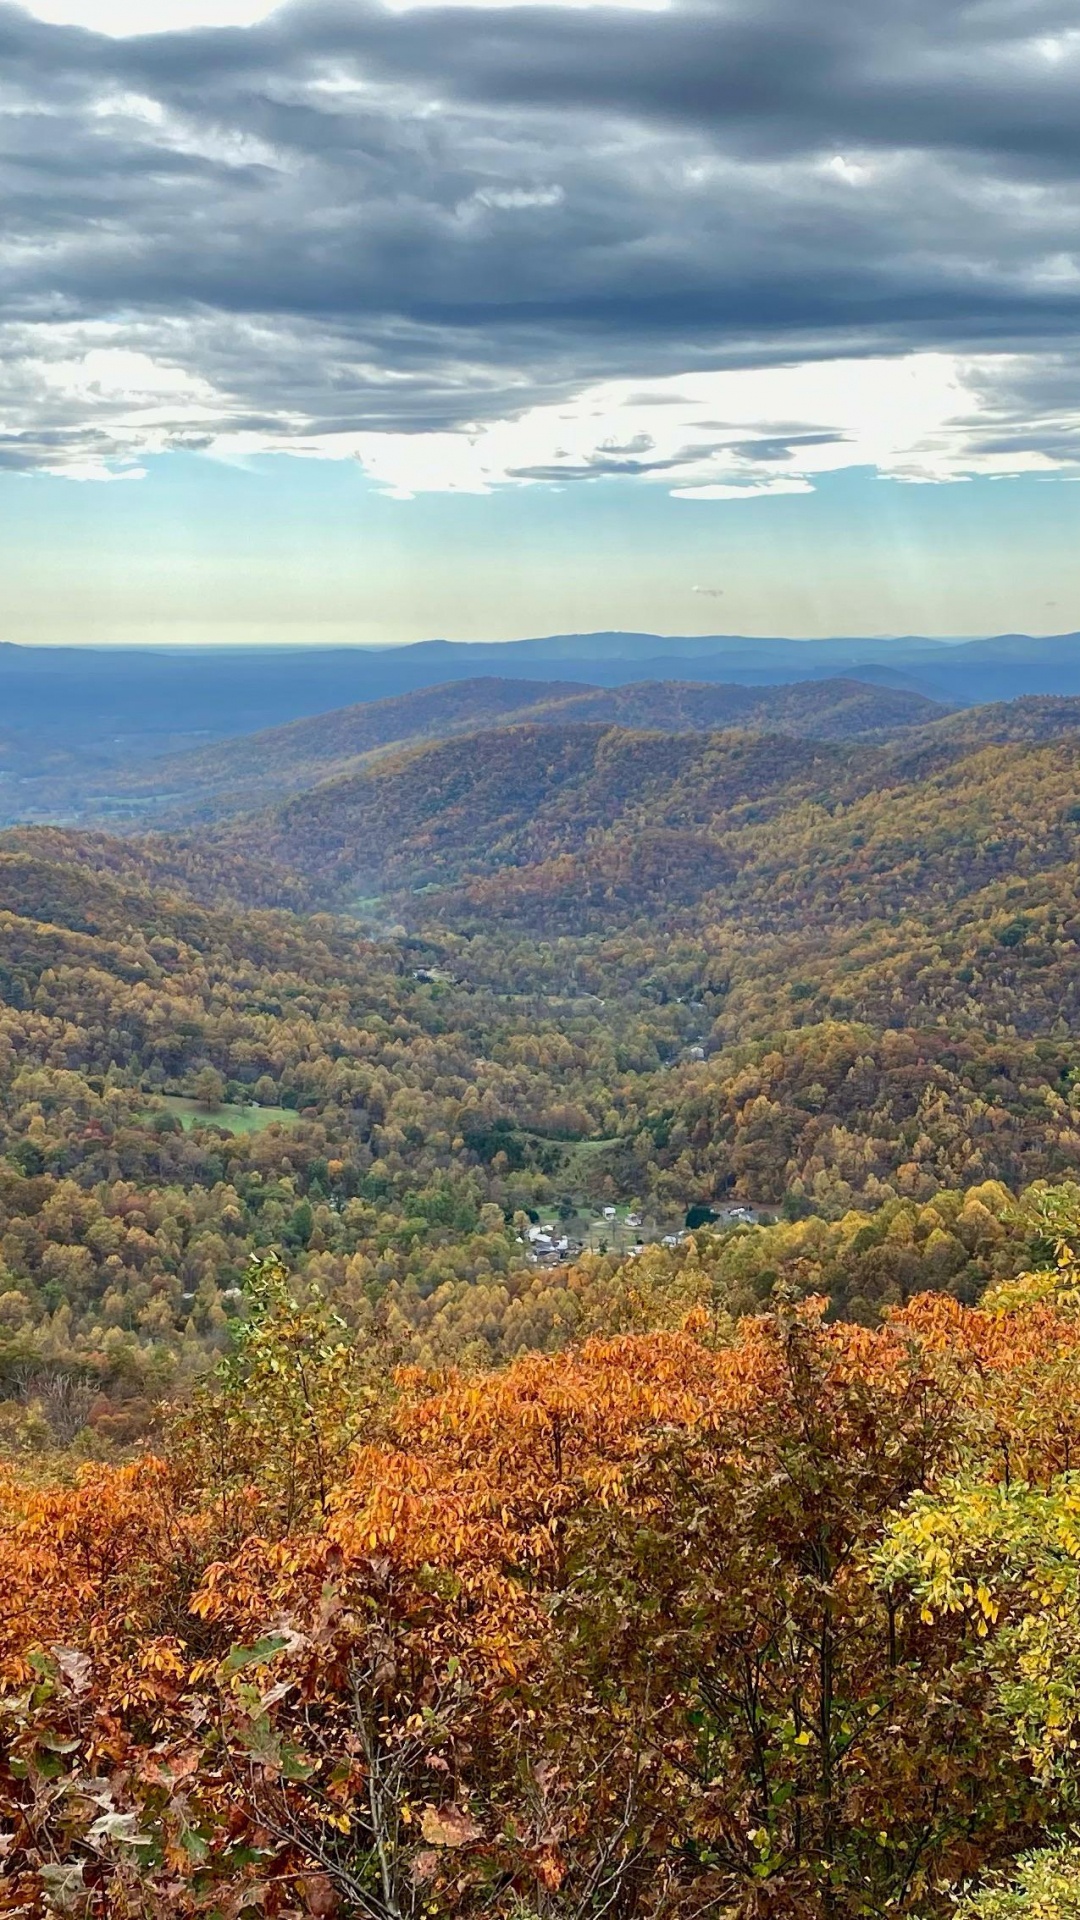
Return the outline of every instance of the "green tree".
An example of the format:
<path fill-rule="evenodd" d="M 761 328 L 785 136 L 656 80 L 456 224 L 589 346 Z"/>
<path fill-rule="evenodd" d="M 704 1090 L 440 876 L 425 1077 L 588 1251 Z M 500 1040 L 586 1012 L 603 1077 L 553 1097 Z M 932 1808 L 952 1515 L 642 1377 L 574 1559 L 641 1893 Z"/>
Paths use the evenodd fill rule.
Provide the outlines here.
<path fill-rule="evenodd" d="M 223 1077 L 214 1067 L 207 1065 L 200 1069 L 196 1076 L 193 1084 L 194 1096 L 205 1111 L 213 1113 L 220 1111 L 225 1093 L 225 1083 Z"/>
<path fill-rule="evenodd" d="M 173 1442 L 188 1459 L 193 1477 L 213 1488 L 223 1514 L 232 1510 L 238 1528 L 287 1533 L 312 1514 L 324 1515 L 333 1483 L 341 1476 L 349 1449 L 364 1432 L 373 1430 L 375 1413 L 387 1394 L 386 1374 L 371 1351 L 360 1347 L 350 1329 L 316 1285 L 299 1286 L 276 1255 L 252 1256 L 245 1280 L 245 1311 L 231 1323 L 231 1349 L 173 1422 Z"/>

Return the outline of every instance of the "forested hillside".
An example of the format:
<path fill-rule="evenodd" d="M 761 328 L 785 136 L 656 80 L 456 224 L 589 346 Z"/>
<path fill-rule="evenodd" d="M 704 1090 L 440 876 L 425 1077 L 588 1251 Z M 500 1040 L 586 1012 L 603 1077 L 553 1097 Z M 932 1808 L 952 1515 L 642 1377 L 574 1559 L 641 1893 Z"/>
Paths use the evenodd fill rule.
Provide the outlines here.
<path fill-rule="evenodd" d="M 584 723 L 551 730 L 529 723 L 387 757 L 360 773 L 324 785 L 221 835 L 222 844 L 305 873 L 325 888 L 328 901 L 423 886 L 469 873 L 523 867 L 598 840 L 620 826 L 635 839 L 638 824 L 682 832 L 693 849 L 696 829 L 742 805 L 760 810 L 824 795 L 847 784 L 849 763 L 859 781 L 859 765 L 843 747 L 776 736 L 642 733 Z"/>
<path fill-rule="evenodd" d="M 1046 741 L 1073 734 L 1080 728 L 1080 699 L 1061 696 L 1030 695 L 1007 702 L 997 702 L 966 709 L 940 720 L 936 730 L 944 738 L 978 744 L 1013 741 Z"/>
<path fill-rule="evenodd" d="M 361 767 L 367 757 L 385 750 L 516 722 L 558 729 L 588 721 L 677 732 L 739 726 L 825 739 L 890 736 L 933 721 L 947 709 L 915 692 L 838 679 L 761 688 L 661 680 L 609 689 L 556 680 L 538 681 L 484 677 L 459 681 L 306 718 L 284 726 L 173 755 L 165 754 L 121 767 L 97 767 L 66 752 L 35 781 L 25 750 L 0 748 L 0 775 L 8 768 L 10 804 L 35 817 L 43 811 L 106 824 L 163 822 L 175 826 L 245 811 Z"/>
<path fill-rule="evenodd" d="M 3 1176 L 0 1293 L 15 1427 L 56 1381 L 78 1382 L 72 1408 L 43 1416 L 65 1430 L 137 1402 L 136 1426 L 171 1377 L 198 1372 L 225 1334 L 230 1300 L 252 1251 L 278 1246 L 361 1324 L 391 1329 L 404 1355 L 497 1357 L 566 1340 L 625 1239 L 612 1230 L 608 1255 L 536 1269 L 524 1225 L 551 1215 L 572 1248 L 602 1244 L 604 1206 L 634 1210 L 644 1241 L 678 1233 L 689 1210 L 736 1204 L 780 1210 L 794 1226 L 735 1227 L 738 1261 L 718 1266 L 723 1294 L 746 1307 L 787 1273 L 865 1319 L 931 1280 L 973 1298 L 989 1271 L 1014 1271 L 1027 1247 L 1009 1195 L 1080 1166 L 1077 747 L 1071 740 L 980 749 L 872 747 L 739 734 L 667 736 L 581 725 L 561 730 L 518 727 L 408 753 L 218 836 L 117 838 L 23 828 L 0 843 Z M 859 1258 L 800 1238 L 802 1221 L 840 1221 L 854 1208 Z M 347 904 L 363 856 L 369 899 L 367 936 L 346 916 L 302 914 L 313 898 Z"/>
<path fill-rule="evenodd" d="M 165 816 L 173 821 L 225 814 L 314 785 L 369 754 L 407 742 L 437 739 L 498 724 L 548 700 L 556 704 L 579 692 L 575 684 L 477 678 L 337 710 L 124 770 L 90 786 L 76 797 L 80 811 L 139 817 Z"/>
<path fill-rule="evenodd" d="M 1078 850 L 1080 734 L 988 746 L 933 729 L 895 745 L 795 741 L 776 734 L 665 734 L 579 724 L 550 732 L 531 723 L 395 754 L 221 832 L 216 844 L 303 874 L 331 904 L 348 904 L 356 897 L 456 883 L 489 919 L 504 914 L 544 930 L 580 931 L 616 920 L 651 922 L 678 906 L 733 919 L 740 928 L 816 925 L 824 906 L 852 921 L 953 904 L 1003 879 L 1035 876 L 1070 864 Z M 448 898 L 438 911 L 458 911 Z"/>
<path fill-rule="evenodd" d="M 1080 1710 L 1075 1487 L 1080 1391 L 1080 742 L 1068 712 L 989 713 L 990 742 L 953 717 L 888 741 L 530 721 L 394 751 L 284 804 L 208 829 L 127 837 L 39 826 L 0 835 L 0 1913 L 80 1919 L 317 1914 L 374 1920 L 670 1920 L 718 1911 L 734 1920 L 1068 1920 Z M 677 688 L 666 719 L 692 718 Z"/>

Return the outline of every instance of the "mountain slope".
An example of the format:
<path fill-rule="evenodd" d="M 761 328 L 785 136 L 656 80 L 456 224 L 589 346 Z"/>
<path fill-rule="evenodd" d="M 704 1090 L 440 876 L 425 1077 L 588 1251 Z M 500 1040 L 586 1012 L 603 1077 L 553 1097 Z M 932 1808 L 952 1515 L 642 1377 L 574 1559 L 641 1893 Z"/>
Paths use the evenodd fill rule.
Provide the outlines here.
<path fill-rule="evenodd" d="M 566 700 L 535 708 L 529 718 L 601 721 L 622 727 L 660 729 L 671 732 L 733 728 L 788 733 L 811 739 L 838 740 L 897 733 L 934 722 L 941 717 L 940 704 L 912 691 L 866 685 L 854 679 L 832 678 L 759 688 L 691 681 L 643 681 L 619 688 L 580 691 Z"/>
<path fill-rule="evenodd" d="M 247 907 L 287 907 L 301 912 L 313 899 L 302 875 L 193 836 L 179 835 L 120 838 L 96 832 L 45 826 L 25 826 L 0 832 L 0 909 L 72 926 L 95 926 L 136 912 L 147 889 L 169 896 L 185 896 L 206 906 L 242 902 Z M 57 891 L 57 875 L 64 881 Z"/>
<path fill-rule="evenodd" d="M 79 817 L 85 821 L 154 820 L 173 825 L 246 811 L 361 767 L 366 756 L 391 748 L 517 722 L 553 727 L 589 722 L 676 732 L 738 727 L 789 733 L 806 738 L 839 739 L 900 734 L 933 722 L 943 713 L 940 705 L 912 692 L 842 680 L 801 682 L 767 689 L 696 682 L 648 681 L 614 689 L 581 687 L 573 683 L 478 678 L 350 707 L 160 760 L 89 783 L 78 804 Z"/>
<path fill-rule="evenodd" d="M 935 738 L 974 745 L 1018 741 L 1043 742 L 1065 737 L 1080 731 L 1080 697 L 1029 695 L 1008 702 L 1002 701 L 966 709 L 936 720 L 932 730 Z"/>
<path fill-rule="evenodd" d="M 337 897 L 435 885 L 578 852 L 608 832 L 654 834 L 660 828 L 686 836 L 743 805 L 760 821 L 769 817 L 777 793 L 786 804 L 843 790 L 852 747 L 741 732 L 664 734 L 578 723 L 555 728 L 529 723 L 418 748 L 380 760 L 359 773 L 332 781 L 221 834 L 222 845 L 305 874 Z"/>
<path fill-rule="evenodd" d="M 551 728 L 533 722 L 395 753 L 218 833 L 221 850 L 302 875 L 329 902 L 440 889 L 437 911 L 458 921 L 577 931 L 652 921 L 692 908 L 698 925 L 714 917 L 773 931 L 841 916 L 855 926 L 962 900 L 1010 875 L 1043 873 L 1075 860 L 1080 843 L 1080 736 L 974 744 L 925 730 L 916 743 L 818 742 L 742 732 L 664 734 L 582 723 Z"/>
<path fill-rule="evenodd" d="M 678 782 L 637 821 L 629 814 L 592 835 L 579 849 L 556 846 L 548 856 L 486 874 L 460 874 L 456 895 L 433 904 L 472 925 L 501 922 L 538 930 L 581 931 L 669 916 L 674 907 L 692 908 L 693 926 L 730 925 L 769 935 L 835 926 L 893 925 L 932 913 L 961 915 L 969 898 L 1001 886 L 998 909 L 1003 925 L 1023 916 L 1028 885 L 1039 875 L 1061 874 L 1056 914 L 1071 919 L 1080 847 L 1080 739 L 1045 743 L 1016 743 L 939 753 L 928 770 L 881 750 L 857 748 L 815 790 L 801 777 L 773 784 L 768 793 L 696 818 L 678 843 L 669 833 L 678 813 Z"/>

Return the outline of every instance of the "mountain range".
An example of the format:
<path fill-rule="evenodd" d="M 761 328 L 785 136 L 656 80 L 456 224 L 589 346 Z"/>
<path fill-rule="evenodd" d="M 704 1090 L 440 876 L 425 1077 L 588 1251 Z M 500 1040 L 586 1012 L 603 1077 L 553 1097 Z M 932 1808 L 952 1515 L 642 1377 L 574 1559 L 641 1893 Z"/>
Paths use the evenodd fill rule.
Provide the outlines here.
<path fill-rule="evenodd" d="M 921 697 L 888 692 L 894 727 L 855 731 L 852 722 L 882 717 L 881 692 L 837 682 L 775 690 L 763 700 L 745 690 L 643 683 L 614 693 L 540 688 L 554 697 L 521 709 L 512 704 L 522 683 L 483 681 L 362 707 L 190 757 L 189 785 L 207 819 L 178 819 L 170 831 L 144 832 L 159 816 L 133 814 L 126 837 L 79 834 L 80 858 L 128 884 L 173 885 L 209 901 L 359 911 L 407 923 L 583 935 L 612 927 L 722 924 L 756 936 L 828 921 L 853 927 L 962 905 L 1012 876 L 1016 894 L 1077 861 L 1080 818 L 1080 700 L 1037 698 L 954 712 L 926 722 Z M 50 826 L 11 836 L 8 848 L 36 858 L 71 857 L 64 831 Z"/>
<path fill-rule="evenodd" d="M 1006 635 L 960 642 L 911 637 L 811 640 L 602 632 L 489 643 L 429 642 L 388 648 L 166 649 L 37 648 L 0 644 L 0 814 L 8 819 L 61 812 L 89 782 L 222 739 L 274 729 L 296 720 L 478 677 L 527 682 L 532 705 L 537 682 L 604 690 L 660 680 L 756 688 L 839 678 L 912 694 L 950 706 L 995 702 L 1027 695 L 1080 695 L 1080 635 Z"/>
<path fill-rule="evenodd" d="M 35 790 L 50 816 L 65 805 L 81 821 L 179 825 L 247 810 L 363 768 L 374 756 L 413 745 L 499 726 L 518 725 L 558 729 L 589 723 L 673 733 L 706 731 L 733 726 L 824 739 L 891 736 L 941 717 L 942 707 L 919 694 L 842 680 L 797 683 L 765 689 L 695 682 L 647 681 L 607 690 L 573 683 L 484 678 L 444 685 L 299 720 L 290 725 L 86 777 L 51 773 Z M 34 783 L 23 783 L 22 797 L 35 793 Z"/>
<path fill-rule="evenodd" d="M 353 770 L 255 809 L 178 831 L 112 835 L 52 827 L 17 828 L 0 839 L 1 906 L 92 934 L 104 915 L 123 923 L 129 899 L 148 887 L 232 911 L 273 907 L 346 913 L 425 952 L 471 953 L 486 975 L 605 981 L 602 991 L 667 994 L 671 979 L 707 984 L 726 1041 L 837 1016 L 893 1025 L 1053 1035 L 1080 1023 L 1080 985 L 1074 962 L 1080 931 L 1080 701 L 1031 700 L 956 714 L 878 737 L 813 738 L 742 728 L 662 730 L 577 718 L 554 725 L 523 719 L 372 753 Z"/>
<path fill-rule="evenodd" d="M 346 907 L 391 894 L 398 912 L 418 924 L 431 915 L 469 925 L 512 923 L 538 933 L 670 920 L 671 914 L 775 928 L 832 910 L 856 920 L 923 910 L 935 899 L 957 901 L 1020 869 L 1030 876 L 1075 859 L 1080 811 L 1080 704 L 1079 700 L 1042 713 L 1025 705 L 948 718 L 889 738 L 826 740 L 742 729 L 661 732 L 576 720 L 555 728 L 529 721 L 387 752 L 349 773 L 212 829 L 204 845 L 294 876 L 319 904 Z"/>

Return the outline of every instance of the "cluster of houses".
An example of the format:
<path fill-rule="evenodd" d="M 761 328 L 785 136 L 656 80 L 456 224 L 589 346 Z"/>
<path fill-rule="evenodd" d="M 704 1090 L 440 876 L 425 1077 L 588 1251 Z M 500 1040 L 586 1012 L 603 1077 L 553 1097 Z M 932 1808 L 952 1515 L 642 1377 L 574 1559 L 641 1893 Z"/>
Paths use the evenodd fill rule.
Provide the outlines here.
<path fill-rule="evenodd" d="M 582 1250 L 581 1243 L 573 1240 L 552 1223 L 530 1225 L 525 1235 L 532 1257 L 540 1264 L 551 1264 L 575 1258 Z"/>
<path fill-rule="evenodd" d="M 583 1242 L 552 1222 L 531 1223 L 523 1235 L 531 1260 L 538 1265 L 555 1265 L 576 1260 L 585 1249 Z M 758 1224 L 764 1217 L 758 1209 L 743 1205 L 730 1205 L 714 1210 L 708 1207 L 700 1210 L 709 1217 L 699 1223 L 723 1227 Z M 630 1211 L 619 1223 L 619 1210 L 609 1204 L 600 1211 L 603 1223 L 613 1229 L 619 1224 L 638 1235 L 636 1244 L 627 1249 L 627 1257 L 632 1258 L 641 1252 L 643 1244 L 640 1233 L 643 1223 L 640 1213 Z M 694 1224 L 662 1236 L 659 1244 L 671 1250 L 685 1244 L 695 1229 Z"/>
<path fill-rule="evenodd" d="M 633 1212 L 628 1212 L 624 1224 L 631 1229 L 641 1228 L 642 1222 L 640 1214 Z M 605 1206 L 602 1210 L 602 1216 L 605 1222 L 616 1222 L 618 1217 L 618 1209 L 613 1206 Z"/>
<path fill-rule="evenodd" d="M 539 1265 L 557 1264 L 574 1260 L 585 1250 L 585 1243 L 551 1222 L 531 1223 L 524 1235 L 532 1260 Z M 618 1220 L 618 1209 L 612 1205 L 602 1208 L 602 1219 L 605 1225 L 614 1228 Z M 630 1212 L 621 1224 L 631 1231 L 638 1231 L 642 1225 L 641 1214 Z"/>

